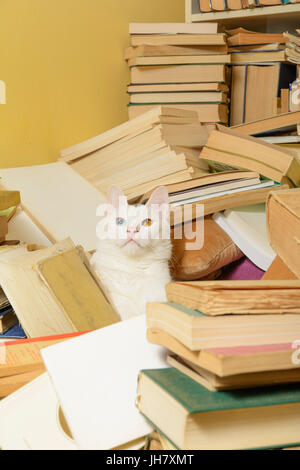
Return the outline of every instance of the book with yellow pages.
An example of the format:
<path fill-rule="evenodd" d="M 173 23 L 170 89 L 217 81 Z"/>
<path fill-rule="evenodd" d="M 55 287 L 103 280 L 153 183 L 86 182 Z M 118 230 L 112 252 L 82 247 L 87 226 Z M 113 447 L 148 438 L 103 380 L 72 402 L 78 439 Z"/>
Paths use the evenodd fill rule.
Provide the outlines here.
<path fill-rule="evenodd" d="M 230 314 L 280 314 L 291 313 L 300 314 L 300 280 L 266 281 L 259 280 L 257 281 L 246 280 L 238 281 L 223 280 L 218 281 L 199 281 L 171 282 L 166 285 L 166 290 L 168 301 L 179 303 L 187 307 L 201 311 L 203 314 L 213 316 Z"/>
<path fill-rule="evenodd" d="M 207 370 L 196 365 L 190 361 L 177 355 L 171 354 L 167 359 L 170 366 L 175 368 L 209 390 L 213 391 L 232 390 L 270 386 L 282 384 L 296 383 L 300 383 L 300 368 L 294 369 L 266 371 L 254 373 L 239 374 L 225 377 L 221 377 Z"/>
<path fill-rule="evenodd" d="M 274 314 L 262 314 L 242 315 L 234 314 L 213 316 L 204 314 L 198 310 L 193 310 L 182 305 L 169 302 L 163 303 L 153 302 L 147 304 L 146 312 L 147 324 L 148 328 L 153 328 L 160 329 L 173 336 L 187 347 L 193 351 L 210 348 L 236 346 L 249 346 L 263 344 L 274 344 L 297 341 L 299 337 L 300 329 L 300 315 L 295 313 L 282 315 Z"/>
<path fill-rule="evenodd" d="M 175 337 L 161 329 L 155 328 L 147 328 L 147 338 L 150 343 L 163 346 L 176 355 L 199 367 L 211 372 L 219 377 L 231 377 L 240 375 L 269 372 L 284 371 L 291 369 L 299 369 L 300 363 L 300 351 L 298 342 L 293 343 L 263 344 L 259 344 L 251 346 L 234 346 L 207 348 L 196 351 L 192 351 Z"/>

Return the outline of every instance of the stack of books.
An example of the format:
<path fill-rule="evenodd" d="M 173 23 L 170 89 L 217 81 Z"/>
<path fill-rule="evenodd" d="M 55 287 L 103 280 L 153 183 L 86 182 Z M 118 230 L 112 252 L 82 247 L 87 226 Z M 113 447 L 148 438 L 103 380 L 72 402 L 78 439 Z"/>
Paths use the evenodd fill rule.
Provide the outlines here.
<path fill-rule="evenodd" d="M 227 41 L 229 47 L 229 51 L 232 56 L 231 60 L 232 64 L 246 64 L 255 63 L 282 62 L 286 62 L 285 49 L 285 43 L 288 41 L 284 34 L 272 33 L 263 33 L 254 31 L 250 31 L 240 27 L 227 31 L 228 36 Z"/>
<path fill-rule="evenodd" d="M 158 104 L 167 104 L 178 108 L 198 111 L 199 122 L 221 122 L 225 124 L 228 122 L 228 101 L 227 94 L 228 90 L 226 65 L 230 63 L 230 56 L 227 52 L 226 35 L 218 32 L 218 23 L 185 24 L 175 23 L 162 23 L 148 24 L 132 23 L 130 27 L 131 47 L 126 49 L 125 54 L 131 73 L 131 83 L 128 87 L 130 102 L 128 108 L 130 118 L 136 117 Z"/>
<path fill-rule="evenodd" d="M 146 192 L 160 185 L 175 183 L 193 179 L 208 171 L 207 163 L 199 159 L 200 150 L 206 143 L 209 133 L 215 126 L 200 125 L 195 111 L 180 109 L 162 105 L 155 108 L 136 118 L 122 124 L 98 136 L 62 151 L 60 159 L 70 164 L 72 168 L 100 191 L 106 192 L 111 184 L 116 184 L 120 186 L 130 202 L 135 200 Z"/>
<path fill-rule="evenodd" d="M 285 50 L 287 39 L 283 34 L 272 34 L 249 31 L 242 28 L 238 28 L 229 31 L 227 40 L 231 57 L 232 68 L 230 124 L 232 126 L 264 118 L 289 111 L 289 87 L 296 77 L 296 67 L 288 63 Z"/>
<path fill-rule="evenodd" d="M 286 57 L 288 61 L 293 63 L 298 64 L 300 63 L 300 30 L 296 29 L 295 34 L 288 33 L 288 32 L 284 33 L 284 37 L 285 37 L 287 41 L 286 44 L 286 50 L 285 48 Z"/>
<path fill-rule="evenodd" d="M 140 411 L 158 431 L 164 449 L 237 449 L 291 447 L 300 442 L 299 419 L 294 414 L 299 407 L 300 391 L 300 362 L 299 358 L 300 318 L 299 298 L 300 290 L 299 250 L 294 245 L 300 236 L 300 221 L 299 189 L 270 193 L 267 204 L 267 216 L 269 239 L 278 256 L 260 281 L 171 282 L 166 287 L 168 303 L 148 303 L 147 308 L 147 337 L 150 343 L 163 346 L 168 350 L 169 369 L 147 369 L 140 372 L 138 390 L 138 403 Z M 278 228 L 279 224 L 287 227 L 288 232 L 283 235 Z"/>

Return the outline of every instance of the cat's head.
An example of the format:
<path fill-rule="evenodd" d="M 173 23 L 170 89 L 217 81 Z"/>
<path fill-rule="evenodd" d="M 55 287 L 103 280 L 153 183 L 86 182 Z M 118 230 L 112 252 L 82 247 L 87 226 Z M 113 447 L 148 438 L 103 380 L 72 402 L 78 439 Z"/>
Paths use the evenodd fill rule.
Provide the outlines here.
<path fill-rule="evenodd" d="M 118 186 L 113 185 L 108 189 L 106 217 L 100 223 L 97 230 L 98 237 L 103 241 L 108 248 L 117 247 L 120 251 L 128 256 L 142 256 L 147 252 L 153 251 L 165 244 L 169 246 L 170 242 L 170 227 L 168 195 L 167 189 L 163 186 L 159 187 L 154 191 L 146 204 L 129 205 L 122 191 Z"/>

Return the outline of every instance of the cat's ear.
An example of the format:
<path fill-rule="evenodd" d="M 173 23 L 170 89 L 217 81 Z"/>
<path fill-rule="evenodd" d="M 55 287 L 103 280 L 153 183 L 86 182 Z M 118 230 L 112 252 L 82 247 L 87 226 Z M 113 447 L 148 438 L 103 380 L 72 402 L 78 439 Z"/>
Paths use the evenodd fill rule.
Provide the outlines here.
<path fill-rule="evenodd" d="M 169 197 L 168 192 L 165 186 L 160 186 L 153 192 L 145 206 L 149 207 L 155 205 L 158 209 L 159 211 L 164 212 L 166 208 L 168 208 L 169 201 Z"/>
<path fill-rule="evenodd" d="M 107 198 L 107 202 L 116 209 L 121 208 L 119 207 L 125 204 L 127 204 L 127 200 L 122 191 L 121 188 L 116 185 L 111 185 L 108 190 Z"/>

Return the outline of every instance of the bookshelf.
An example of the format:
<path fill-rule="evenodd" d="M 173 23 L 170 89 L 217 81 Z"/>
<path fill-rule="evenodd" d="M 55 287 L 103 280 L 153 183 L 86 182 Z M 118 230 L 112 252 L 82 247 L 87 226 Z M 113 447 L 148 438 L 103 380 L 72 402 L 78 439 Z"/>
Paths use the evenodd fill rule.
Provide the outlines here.
<path fill-rule="evenodd" d="M 248 26 L 255 27 L 257 30 L 271 32 L 281 32 L 286 29 L 290 29 L 298 28 L 300 23 L 300 4 L 293 4 L 259 7 L 251 9 L 234 10 L 221 12 L 200 13 L 199 0 L 186 0 L 186 22 L 208 22 L 212 21 L 222 23 L 226 27 Z"/>

